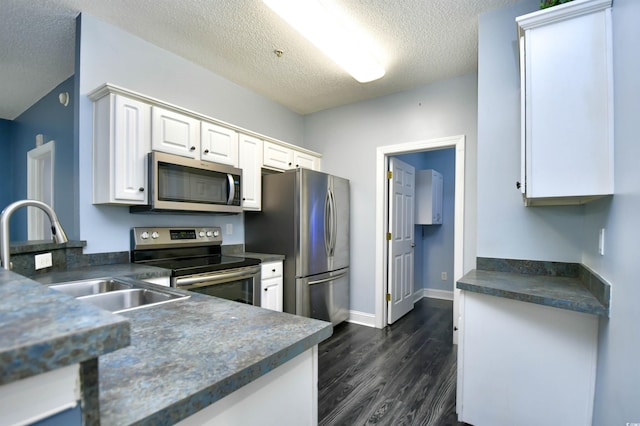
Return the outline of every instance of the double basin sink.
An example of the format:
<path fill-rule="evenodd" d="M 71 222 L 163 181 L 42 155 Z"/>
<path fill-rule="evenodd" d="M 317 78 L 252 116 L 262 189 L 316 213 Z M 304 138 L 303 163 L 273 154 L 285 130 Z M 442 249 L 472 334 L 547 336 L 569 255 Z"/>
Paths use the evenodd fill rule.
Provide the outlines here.
<path fill-rule="evenodd" d="M 180 300 L 188 298 L 188 295 L 165 288 L 135 280 L 108 278 L 100 278 L 54 284 L 48 287 L 92 304 L 100 308 L 116 313 L 124 312 L 132 310 Z"/>

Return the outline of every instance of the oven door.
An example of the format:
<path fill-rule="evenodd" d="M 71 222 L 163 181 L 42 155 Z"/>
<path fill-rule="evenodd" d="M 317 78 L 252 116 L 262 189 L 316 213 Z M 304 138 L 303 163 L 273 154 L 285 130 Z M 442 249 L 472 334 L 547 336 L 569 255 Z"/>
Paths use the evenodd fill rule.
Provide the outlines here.
<path fill-rule="evenodd" d="M 253 305 L 260 306 L 261 302 L 260 285 L 261 287 L 260 265 L 254 266 L 231 269 L 209 273 L 178 277 L 172 278 L 172 285 L 178 288 L 225 299 Z"/>

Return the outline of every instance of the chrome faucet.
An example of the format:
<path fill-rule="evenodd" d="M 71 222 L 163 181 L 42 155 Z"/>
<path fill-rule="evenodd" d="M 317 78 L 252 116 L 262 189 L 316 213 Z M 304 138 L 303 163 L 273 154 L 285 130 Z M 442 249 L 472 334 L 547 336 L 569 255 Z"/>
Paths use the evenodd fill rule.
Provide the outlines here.
<path fill-rule="evenodd" d="M 34 200 L 20 200 L 8 205 L 0 214 L 0 258 L 3 269 L 11 270 L 10 253 L 10 241 L 9 220 L 13 213 L 20 208 L 25 207 L 36 207 L 43 211 L 48 217 L 50 221 L 53 240 L 58 243 L 68 242 L 68 239 L 53 209 L 48 205 L 40 201 Z"/>

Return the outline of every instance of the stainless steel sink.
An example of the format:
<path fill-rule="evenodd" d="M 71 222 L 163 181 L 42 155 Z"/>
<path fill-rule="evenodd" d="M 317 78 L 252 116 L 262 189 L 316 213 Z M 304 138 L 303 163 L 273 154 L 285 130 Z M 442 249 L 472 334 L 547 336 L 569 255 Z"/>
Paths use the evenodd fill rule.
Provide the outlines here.
<path fill-rule="evenodd" d="M 103 309 L 116 313 L 130 310 L 145 306 L 154 305 L 171 301 L 180 298 L 184 298 L 189 296 L 177 295 L 153 290 L 136 288 L 132 289 L 122 290 L 82 297 L 80 299 L 95 305 Z"/>
<path fill-rule="evenodd" d="M 114 291 L 128 289 L 132 289 L 132 284 L 112 279 L 94 279 L 92 280 L 85 280 L 72 282 L 68 282 L 60 284 L 51 285 L 50 288 L 57 290 L 75 297 L 79 297 Z"/>
<path fill-rule="evenodd" d="M 124 279 L 102 278 L 68 282 L 50 285 L 52 289 L 63 292 L 80 300 L 85 301 L 103 309 L 118 313 L 180 300 L 188 298 L 189 296 L 171 289 L 135 280 Z"/>

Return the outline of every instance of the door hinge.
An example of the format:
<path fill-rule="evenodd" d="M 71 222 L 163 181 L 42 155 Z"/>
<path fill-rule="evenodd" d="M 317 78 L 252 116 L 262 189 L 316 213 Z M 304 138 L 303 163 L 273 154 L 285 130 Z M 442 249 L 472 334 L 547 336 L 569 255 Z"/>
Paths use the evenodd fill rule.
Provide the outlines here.
<path fill-rule="evenodd" d="M 392 294 L 388 293 L 386 295 L 386 301 L 389 302 L 391 301 L 391 295 Z"/>
<path fill-rule="evenodd" d="M 393 175 L 393 172 L 392 171 L 388 171 L 387 173 L 387 177 L 388 179 L 392 179 Z"/>
<path fill-rule="evenodd" d="M 387 240 L 390 241 L 392 240 L 392 234 L 388 232 L 387 235 Z"/>

